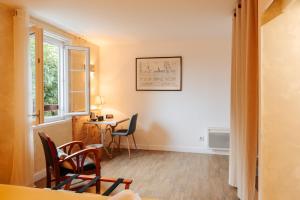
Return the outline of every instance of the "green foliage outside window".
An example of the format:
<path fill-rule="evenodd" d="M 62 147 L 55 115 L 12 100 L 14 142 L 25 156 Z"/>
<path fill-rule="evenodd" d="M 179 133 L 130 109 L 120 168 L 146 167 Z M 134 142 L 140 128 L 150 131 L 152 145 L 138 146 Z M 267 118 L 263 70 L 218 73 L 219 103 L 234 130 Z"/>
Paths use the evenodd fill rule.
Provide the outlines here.
<path fill-rule="evenodd" d="M 48 43 L 44 43 L 44 73 L 44 105 L 58 104 L 58 94 L 58 86 L 59 76 L 58 78 L 59 63 L 60 59 L 59 58 L 59 47 L 56 46 Z M 59 113 L 56 111 L 46 111 L 44 116 L 55 116 Z"/>

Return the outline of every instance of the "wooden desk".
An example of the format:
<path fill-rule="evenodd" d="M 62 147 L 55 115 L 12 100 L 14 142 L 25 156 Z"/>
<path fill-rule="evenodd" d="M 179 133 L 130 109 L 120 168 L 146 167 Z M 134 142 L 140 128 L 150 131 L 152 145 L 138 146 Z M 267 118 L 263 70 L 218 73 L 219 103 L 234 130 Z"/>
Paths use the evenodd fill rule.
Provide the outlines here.
<path fill-rule="evenodd" d="M 111 119 L 107 119 L 102 121 L 88 121 L 83 123 L 86 124 L 94 125 L 98 128 L 99 134 L 100 136 L 101 134 L 101 139 L 100 143 L 103 144 L 103 147 L 106 153 L 110 158 L 111 156 L 111 155 L 108 150 L 106 146 L 105 145 L 105 136 L 107 132 L 107 128 L 108 126 L 112 128 L 113 129 L 119 124 L 121 123 L 129 120 L 129 118 L 115 118 Z M 100 125 L 106 125 L 105 131 L 103 133 L 102 129 L 102 126 Z"/>

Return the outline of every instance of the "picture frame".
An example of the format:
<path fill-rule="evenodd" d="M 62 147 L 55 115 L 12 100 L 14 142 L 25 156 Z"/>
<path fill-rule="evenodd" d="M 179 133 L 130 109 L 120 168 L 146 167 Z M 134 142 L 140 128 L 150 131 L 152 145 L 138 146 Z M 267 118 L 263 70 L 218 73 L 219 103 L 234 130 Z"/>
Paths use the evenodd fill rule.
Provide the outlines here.
<path fill-rule="evenodd" d="M 136 91 L 182 91 L 182 56 L 174 56 L 170 57 L 142 57 L 136 58 Z"/>

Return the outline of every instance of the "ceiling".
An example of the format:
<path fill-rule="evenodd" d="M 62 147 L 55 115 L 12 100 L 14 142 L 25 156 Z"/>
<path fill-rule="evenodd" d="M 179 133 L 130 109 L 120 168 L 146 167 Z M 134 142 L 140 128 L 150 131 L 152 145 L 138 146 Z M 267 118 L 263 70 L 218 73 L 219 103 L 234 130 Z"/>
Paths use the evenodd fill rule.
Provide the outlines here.
<path fill-rule="evenodd" d="M 78 34 L 97 44 L 116 43 L 122 42 L 123 43 L 141 41 L 185 40 L 196 40 L 208 37 L 228 37 L 231 32 L 231 16 L 235 0 L 0 0 L 0 2 L 18 6 L 22 6 L 28 9 L 31 15 L 71 32 Z"/>

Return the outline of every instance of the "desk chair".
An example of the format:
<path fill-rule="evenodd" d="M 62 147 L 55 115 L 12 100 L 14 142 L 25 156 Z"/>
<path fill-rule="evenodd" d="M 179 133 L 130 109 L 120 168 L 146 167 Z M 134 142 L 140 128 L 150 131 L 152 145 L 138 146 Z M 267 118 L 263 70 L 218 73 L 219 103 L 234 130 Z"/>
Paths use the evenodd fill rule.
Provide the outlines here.
<path fill-rule="evenodd" d="M 109 149 L 111 145 L 112 145 L 111 153 L 113 153 L 114 146 L 111 144 L 116 144 L 120 149 L 120 141 L 122 136 L 126 137 L 127 139 L 127 143 L 128 149 L 129 159 L 131 158 L 130 151 L 130 147 L 129 136 L 131 135 L 133 139 L 135 147 L 135 149 L 137 149 L 136 142 L 134 137 L 134 133 L 136 129 L 136 126 L 138 114 L 134 114 L 131 118 L 130 123 L 128 129 L 123 129 L 115 130 L 113 129 L 111 134 L 112 138 L 111 142 L 109 144 Z M 119 144 L 116 143 L 115 138 L 117 135 L 119 138 Z"/>

